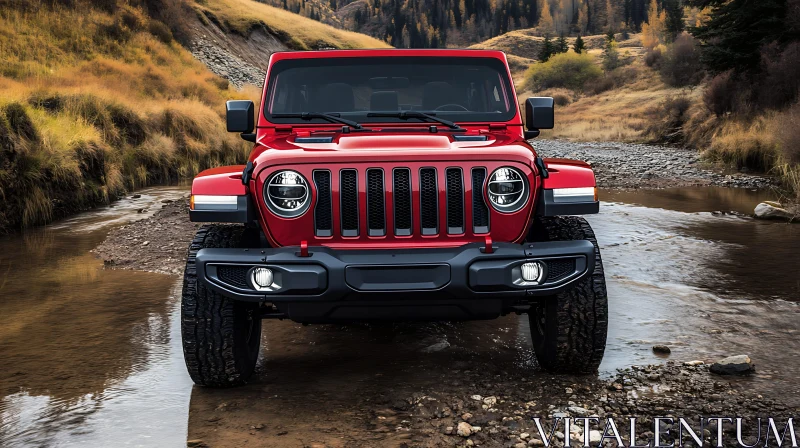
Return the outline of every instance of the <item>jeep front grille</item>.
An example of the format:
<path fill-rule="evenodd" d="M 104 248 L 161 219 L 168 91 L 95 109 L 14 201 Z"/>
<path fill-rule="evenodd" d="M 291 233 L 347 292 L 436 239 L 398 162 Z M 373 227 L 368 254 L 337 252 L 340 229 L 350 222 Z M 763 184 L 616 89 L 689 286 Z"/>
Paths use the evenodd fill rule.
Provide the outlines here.
<path fill-rule="evenodd" d="M 338 231 L 342 237 L 362 237 L 359 229 L 369 237 L 421 235 L 425 236 L 477 234 L 487 234 L 489 230 L 489 209 L 484 201 L 483 186 L 487 171 L 484 167 L 448 167 L 442 172 L 433 167 L 412 168 L 399 166 L 391 169 L 369 168 L 363 170 L 352 168 L 339 169 L 338 201 L 334 201 L 332 196 L 338 190 L 331 180 L 338 174 L 325 170 L 315 170 L 313 177 L 317 193 L 317 199 L 314 211 L 315 235 L 320 237 L 335 236 Z M 340 205 L 334 211 L 331 203 Z M 363 184 L 359 193 L 359 182 Z"/>

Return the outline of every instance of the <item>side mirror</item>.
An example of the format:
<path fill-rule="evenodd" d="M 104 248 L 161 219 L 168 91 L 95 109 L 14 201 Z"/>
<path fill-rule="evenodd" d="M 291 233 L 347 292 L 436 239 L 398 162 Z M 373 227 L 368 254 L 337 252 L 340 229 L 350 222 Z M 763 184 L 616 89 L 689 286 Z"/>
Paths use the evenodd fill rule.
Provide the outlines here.
<path fill-rule="evenodd" d="M 543 129 L 554 129 L 554 100 L 550 97 L 533 97 L 526 100 L 526 127 L 528 131 L 525 138 L 533 138 L 539 135 L 539 131 Z"/>
<path fill-rule="evenodd" d="M 227 132 L 238 132 L 242 134 L 242 138 L 249 141 L 255 141 L 255 135 L 253 131 L 255 127 L 254 114 L 255 107 L 253 102 L 248 100 L 232 100 L 226 102 L 226 110 Z"/>

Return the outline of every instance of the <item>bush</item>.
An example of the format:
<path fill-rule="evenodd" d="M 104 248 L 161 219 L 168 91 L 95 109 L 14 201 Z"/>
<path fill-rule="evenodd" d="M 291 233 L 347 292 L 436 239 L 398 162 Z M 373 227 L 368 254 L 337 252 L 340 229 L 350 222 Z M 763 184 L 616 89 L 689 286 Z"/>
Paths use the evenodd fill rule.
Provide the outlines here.
<path fill-rule="evenodd" d="M 660 64 L 660 71 L 662 79 L 666 84 L 675 87 L 683 87 L 691 85 L 695 85 L 702 81 L 704 74 L 703 67 L 700 58 L 700 53 L 695 40 L 692 36 L 687 33 L 682 33 L 677 38 L 667 49 Z"/>
<path fill-rule="evenodd" d="M 703 95 L 704 103 L 710 112 L 718 116 L 721 116 L 746 109 L 748 88 L 741 89 L 740 82 L 733 73 L 729 71 L 716 76 L 707 85 Z"/>
<path fill-rule="evenodd" d="M 529 90 L 538 91 L 550 88 L 566 88 L 574 90 L 582 90 L 585 84 L 602 76 L 602 70 L 596 65 L 592 56 L 587 54 L 563 53 L 552 56 L 547 62 L 532 65 L 525 74 L 525 85 Z"/>
<path fill-rule="evenodd" d="M 663 45 L 659 45 L 653 48 L 648 48 L 646 49 L 644 61 L 647 66 L 656 69 L 660 69 L 660 63 L 663 57 L 663 51 L 665 47 Z"/>
<path fill-rule="evenodd" d="M 795 102 L 798 97 L 798 92 L 800 88 L 800 42 L 795 42 L 788 45 L 782 50 L 775 44 L 765 47 L 762 52 L 762 69 L 764 81 L 756 84 L 759 107 L 766 108 L 779 109 Z"/>
<path fill-rule="evenodd" d="M 659 106 L 652 111 L 652 114 L 662 118 L 654 123 L 648 130 L 653 142 L 675 144 L 683 144 L 687 139 L 684 127 L 688 119 L 688 113 L 692 104 L 690 99 L 685 96 L 669 96 Z"/>
<path fill-rule="evenodd" d="M 587 93 L 595 95 L 602 93 L 615 88 L 618 88 L 631 83 L 640 75 L 636 67 L 622 67 L 605 74 L 604 76 L 586 84 L 584 91 Z"/>
<path fill-rule="evenodd" d="M 148 25 L 148 31 L 162 42 L 168 44 L 173 41 L 173 35 L 169 28 L 164 24 L 162 22 L 153 20 Z"/>

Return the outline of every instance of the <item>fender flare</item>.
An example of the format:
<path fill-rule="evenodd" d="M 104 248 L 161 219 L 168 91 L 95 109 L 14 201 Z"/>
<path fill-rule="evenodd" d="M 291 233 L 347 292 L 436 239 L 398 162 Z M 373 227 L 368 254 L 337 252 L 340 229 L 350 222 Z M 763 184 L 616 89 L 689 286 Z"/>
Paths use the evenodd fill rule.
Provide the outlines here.
<path fill-rule="evenodd" d="M 595 175 L 590 165 L 582 161 L 567 159 L 545 158 L 543 160 L 548 176 L 542 176 L 542 188 L 540 189 L 536 216 L 582 215 L 599 213 L 599 202 L 597 196 L 597 191 Z"/>
<path fill-rule="evenodd" d="M 196 176 L 192 183 L 190 205 L 190 221 L 195 222 L 236 223 L 249 224 L 256 220 L 256 211 L 247 187 L 242 182 L 245 165 L 235 165 L 214 168 L 203 171 Z"/>

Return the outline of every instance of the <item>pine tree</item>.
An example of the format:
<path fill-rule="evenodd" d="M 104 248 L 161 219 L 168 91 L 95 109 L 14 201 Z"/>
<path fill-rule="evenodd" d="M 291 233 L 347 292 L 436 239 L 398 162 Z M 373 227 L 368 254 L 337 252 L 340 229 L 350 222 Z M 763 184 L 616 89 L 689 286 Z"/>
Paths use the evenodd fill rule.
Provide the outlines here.
<path fill-rule="evenodd" d="M 542 62 L 547 62 L 554 53 L 554 48 L 550 37 L 548 33 L 544 39 L 543 45 L 539 55 L 539 60 Z"/>
<path fill-rule="evenodd" d="M 711 7 L 710 19 L 703 25 L 691 29 L 692 34 L 703 42 L 702 48 L 702 61 L 712 73 L 721 73 L 732 69 L 741 73 L 754 73 L 758 71 L 760 60 L 760 51 L 763 46 L 776 41 L 780 42 L 786 35 L 784 22 L 787 11 L 787 0 L 760 0 L 756 1 L 744 0 L 687 0 L 688 6 Z"/>
<path fill-rule="evenodd" d="M 606 71 L 611 71 L 621 66 L 620 56 L 619 55 L 618 44 L 614 38 L 613 33 L 609 33 L 606 37 L 606 43 L 603 54 L 603 66 Z"/>
<path fill-rule="evenodd" d="M 575 53 L 580 54 L 584 51 L 585 47 L 585 43 L 581 36 L 579 35 L 576 40 L 574 44 L 573 49 Z"/>
<path fill-rule="evenodd" d="M 684 24 L 683 9 L 678 0 L 666 0 L 665 7 L 666 18 L 665 29 L 667 39 L 671 42 L 675 41 L 676 36 L 682 32 L 685 28 Z"/>
<path fill-rule="evenodd" d="M 569 47 L 565 34 L 562 33 L 557 41 L 556 46 L 557 53 L 564 53 L 568 52 L 569 48 Z"/>

